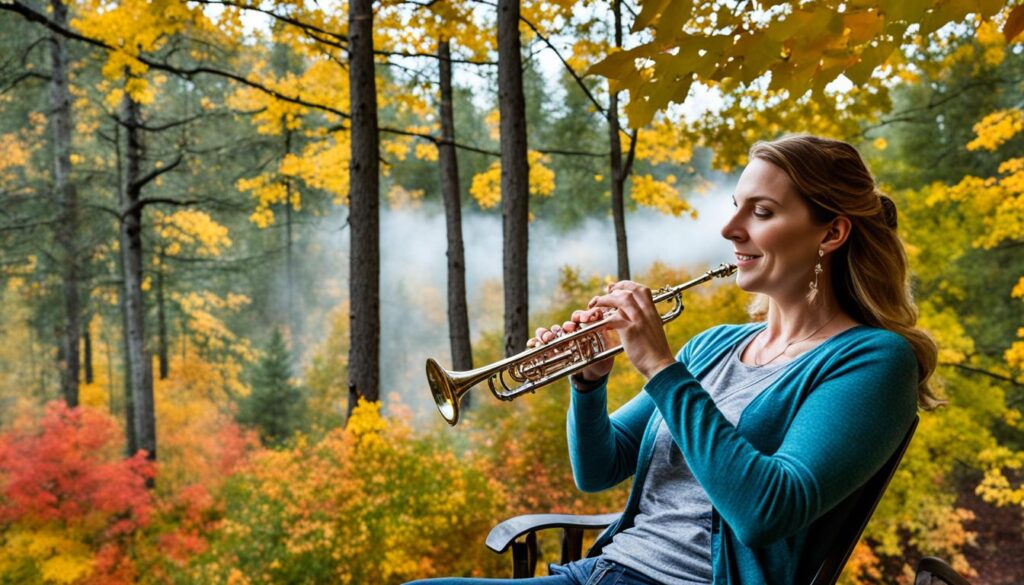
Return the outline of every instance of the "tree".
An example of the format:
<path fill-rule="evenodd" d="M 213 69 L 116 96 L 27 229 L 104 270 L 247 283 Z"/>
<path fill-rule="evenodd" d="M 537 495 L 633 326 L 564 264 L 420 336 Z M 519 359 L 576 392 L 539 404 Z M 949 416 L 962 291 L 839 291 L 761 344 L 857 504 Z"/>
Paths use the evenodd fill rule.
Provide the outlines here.
<path fill-rule="evenodd" d="M 529 166 L 527 154 L 526 106 L 523 90 L 521 44 L 519 33 L 520 7 L 519 0 L 499 0 L 497 22 L 498 54 L 498 86 L 501 135 L 501 187 L 503 226 L 503 265 L 505 342 L 504 346 L 505 355 L 510 356 L 522 352 L 528 338 L 528 230 L 529 208 Z"/>
<path fill-rule="evenodd" d="M 361 398 L 371 401 L 379 400 L 380 303 L 379 190 L 379 176 L 380 172 L 376 82 L 373 51 L 373 0 L 351 0 L 349 4 L 349 80 L 351 127 L 351 154 L 349 166 L 349 224 L 351 233 L 349 292 L 351 305 L 350 320 L 352 337 L 357 341 L 349 346 L 349 414 Z"/>
<path fill-rule="evenodd" d="M 462 231 L 461 191 L 457 152 L 455 148 L 455 125 L 453 108 L 452 70 L 450 40 L 442 37 L 438 43 L 438 57 L 440 92 L 440 102 L 439 107 L 442 141 L 438 148 L 440 181 L 446 216 L 448 275 L 448 326 L 453 368 L 457 370 L 470 370 L 473 366 L 465 282 L 465 258 Z"/>
<path fill-rule="evenodd" d="M 130 392 L 130 419 L 136 444 L 129 449 L 144 449 L 151 460 L 156 460 L 156 431 L 151 361 L 145 338 L 145 312 L 142 287 L 143 273 L 142 203 L 141 198 L 142 187 L 153 177 L 143 176 L 144 147 L 142 140 L 140 106 L 127 91 L 122 99 L 121 122 L 125 129 L 124 173 L 120 191 L 122 204 L 120 245 L 123 267 L 123 305 L 125 330 L 126 360 Z"/>
<path fill-rule="evenodd" d="M 80 361 L 81 307 L 79 290 L 80 256 L 78 237 L 79 214 L 77 189 L 71 178 L 71 135 L 73 124 L 71 105 L 71 96 L 68 85 L 69 72 L 67 58 L 66 40 L 62 35 L 54 33 L 50 35 L 51 70 L 50 75 L 54 165 L 54 190 L 61 212 L 59 227 L 55 232 L 60 251 L 65 317 L 64 323 L 63 350 L 64 364 L 62 382 L 63 395 L 69 407 L 77 407 Z M 50 4 L 54 21 L 62 26 L 66 26 L 68 13 L 67 5 L 61 0 L 51 0 Z"/>
<path fill-rule="evenodd" d="M 257 428 L 264 445 L 278 445 L 293 436 L 295 432 L 306 428 L 306 403 L 304 393 L 293 384 L 290 363 L 291 357 L 280 330 L 274 329 L 264 356 L 258 362 L 253 376 L 251 394 L 241 402 L 238 417 L 240 423 Z"/>
<path fill-rule="evenodd" d="M 618 280 L 626 280 L 630 278 L 624 204 L 624 184 L 631 171 L 636 142 L 636 136 L 631 138 L 628 158 L 623 162 L 622 153 L 619 112 L 619 92 L 609 88 L 608 124 L 610 151 L 610 163 L 612 194 L 612 207 L 616 238 Z M 622 9 L 621 0 L 612 0 L 614 48 L 622 49 Z"/>

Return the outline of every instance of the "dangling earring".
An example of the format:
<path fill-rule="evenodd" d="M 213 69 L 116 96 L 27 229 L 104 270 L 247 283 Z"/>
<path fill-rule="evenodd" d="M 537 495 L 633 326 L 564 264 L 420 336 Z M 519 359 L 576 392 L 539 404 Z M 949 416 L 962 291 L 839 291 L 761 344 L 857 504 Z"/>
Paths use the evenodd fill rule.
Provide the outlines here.
<path fill-rule="evenodd" d="M 823 271 L 821 263 L 821 259 L 823 256 L 823 250 L 819 249 L 819 258 L 814 268 L 814 280 L 809 283 L 809 291 L 807 295 L 807 299 L 809 303 L 813 303 L 818 293 L 818 282 L 819 276 Z"/>

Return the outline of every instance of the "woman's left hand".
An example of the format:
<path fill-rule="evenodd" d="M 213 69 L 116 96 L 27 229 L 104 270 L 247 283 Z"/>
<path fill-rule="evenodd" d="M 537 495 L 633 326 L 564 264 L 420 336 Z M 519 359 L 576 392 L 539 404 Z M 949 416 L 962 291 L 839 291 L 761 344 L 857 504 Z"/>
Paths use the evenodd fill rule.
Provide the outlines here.
<path fill-rule="evenodd" d="M 609 293 L 593 298 L 587 307 L 615 308 L 615 312 L 604 314 L 606 326 L 617 330 L 627 356 L 640 373 L 649 379 L 676 361 L 668 344 L 661 317 L 654 304 L 651 289 L 632 281 L 619 281 L 608 286 Z"/>

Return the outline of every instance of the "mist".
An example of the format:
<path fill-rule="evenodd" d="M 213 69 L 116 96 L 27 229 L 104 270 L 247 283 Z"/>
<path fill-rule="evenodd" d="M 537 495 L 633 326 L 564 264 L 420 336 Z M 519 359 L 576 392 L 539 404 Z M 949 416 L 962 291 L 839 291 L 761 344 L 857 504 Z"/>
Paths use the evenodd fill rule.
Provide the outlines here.
<path fill-rule="evenodd" d="M 381 211 L 381 395 L 386 399 L 393 393 L 418 413 L 432 413 L 434 409 L 424 377 L 424 361 L 431 356 L 444 365 L 451 364 L 447 322 L 447 249 L 445 215 L 440 205 L 426 203 L 420 206 Z M 668 216 L 643 208 L 627 215 L 626 223 L 631 272 L 640 276 L 656 261 L 676 268 L 716 264 L 731 259 L 732 245 L 718 233 L 731 212 L 731 184 L 715 186 L 705 194 L 691 196 L 690 203 L 698 211 L 698 218 Z M 583 276 L 615 276 L 617 271 L 614 229 L 610 214 L 604 218 L 593 218 L 568 231 L 542 221 L 531 222 L 529 249 L 529 299 L 531 315 L 550 308 L 562 267 L 571 266 Z M 500 214 L 465 213 L 463 220 L 471 337 L 477 343 L 482 333 L 498 331 L 503 326 L 502 275 L 502 227 Z M 307 317 L 304 346 L 312 351 L 328 333 L 326 315 L 347 297 L 349 230 L 318 231 L 305 257 L 315 265 L 306 268 L 317 292 L 302 311 Z M 544 324 L 530 322 L 530 329 Z M 668 283 L 645 283 L 656 287 Z"/>

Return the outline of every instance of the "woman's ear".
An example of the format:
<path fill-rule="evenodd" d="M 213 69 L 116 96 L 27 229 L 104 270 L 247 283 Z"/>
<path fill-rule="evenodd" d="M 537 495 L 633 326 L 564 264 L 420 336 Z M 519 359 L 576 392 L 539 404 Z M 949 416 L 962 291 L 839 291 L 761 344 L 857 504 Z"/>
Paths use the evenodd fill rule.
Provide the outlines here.
<path fill-rule="evenodd" d="M 848 237 L 852 228 L 852 223 L 848 217 L 841 215 L 834 218 L 820 245 L 821 249 L 826 253 L 830 253 L 836 250 L 844 244 Z"/>

